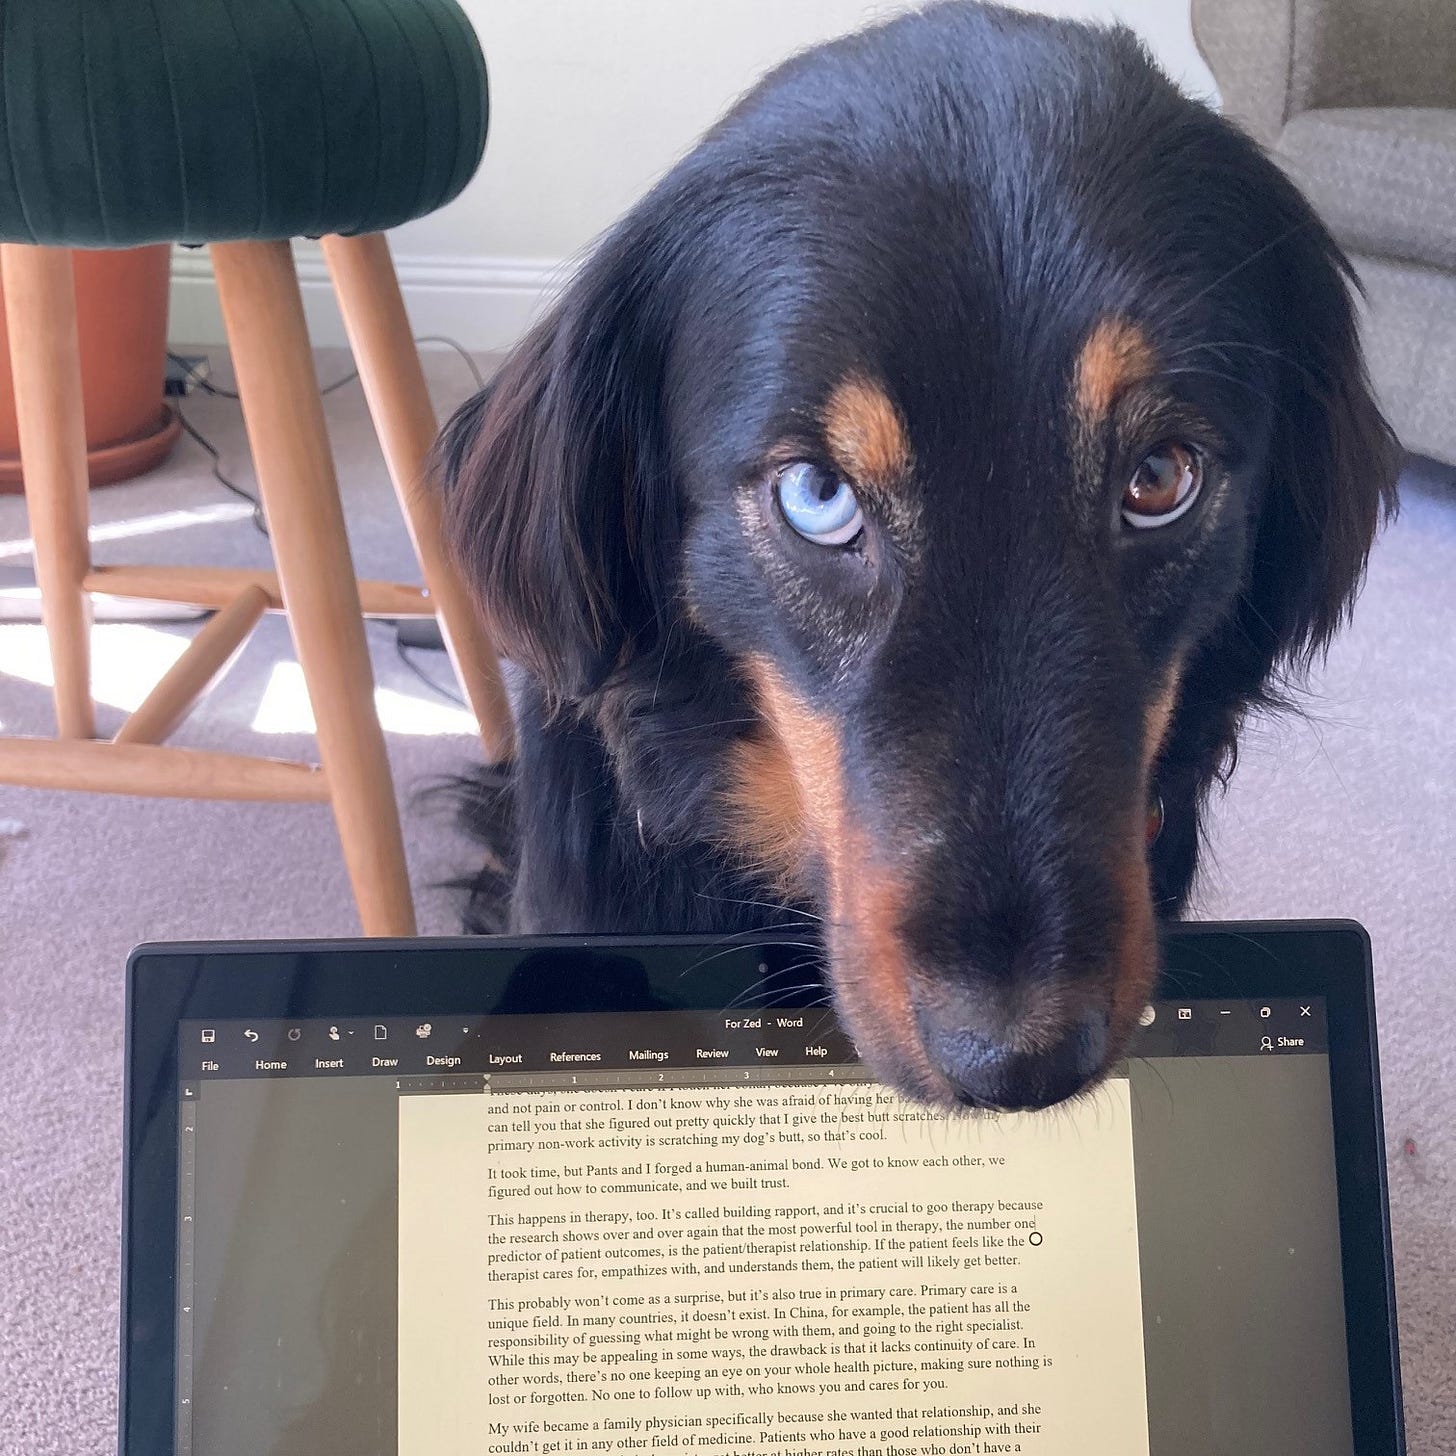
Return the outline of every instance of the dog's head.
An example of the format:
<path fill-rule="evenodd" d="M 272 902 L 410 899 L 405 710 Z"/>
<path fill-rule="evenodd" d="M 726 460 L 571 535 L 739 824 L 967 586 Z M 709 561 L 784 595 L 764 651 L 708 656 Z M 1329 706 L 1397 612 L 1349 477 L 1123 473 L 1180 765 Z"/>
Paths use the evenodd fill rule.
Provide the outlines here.
<path fill-rule="evenodd" d="M 1277 673 L 1319 650 L 1350 604 L 1394 471 L 1393 443 L 1366 386 L 1342 255 L 1302 198 L 1253 144 L 1157 74 L 1130 36 L 955 3 L 796 58 L 754 91 L 611 233 L 554 312 L 447 430 L 440 452 L 453 542 L 505 646 L 555 702 L 589 717 L 605 735 L 627 800 L 663 841 L 704 836 L 825 917 L 830 979 L 842 1014 L 870 1066 L 910 1095 L 996 1106 L 1044 1105 L 1086 1086 L 1121 1053 L 1157 971 L 1156 916 L 1179 907 L 1193 871 L 1198 808 L 1249 706 Z"/>

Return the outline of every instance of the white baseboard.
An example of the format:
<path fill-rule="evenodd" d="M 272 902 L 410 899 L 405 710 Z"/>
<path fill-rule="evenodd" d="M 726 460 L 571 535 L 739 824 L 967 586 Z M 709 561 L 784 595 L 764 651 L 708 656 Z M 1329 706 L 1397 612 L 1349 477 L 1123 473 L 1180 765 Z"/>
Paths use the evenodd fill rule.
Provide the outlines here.
<path fill-rule="evenodd" d="M 395 254 L 395 267 L 415 334 L 442 334 L 474 351 L 497 352 L 512 346 L 571 275 L 569 265 L 543 259 Z M 177 344 L 213 346 L 226 342 L 209 256 L 205 249 L 178 249 L 173 254 L 169 338 Z M 317 347 L 345 347 L 346 339 L 324 261 L 316 243 L 294 242 L 295 259 L 311 337 Z"/>

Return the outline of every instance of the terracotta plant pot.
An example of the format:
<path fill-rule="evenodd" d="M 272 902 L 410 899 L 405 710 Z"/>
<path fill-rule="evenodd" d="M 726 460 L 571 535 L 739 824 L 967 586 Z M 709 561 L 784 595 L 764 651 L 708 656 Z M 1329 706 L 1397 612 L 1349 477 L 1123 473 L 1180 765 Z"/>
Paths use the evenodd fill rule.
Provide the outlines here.
<path fill-rule="evenodd" d="M 170 244 L 159 244 L 121 251 L 74 250 L 74 261 L 84 410 L 90 484 L 94 487 L 130 478 L 155 466 L 171 451 L 181 427 L 175 413 L 163 402 L 170 271 Z M 4 315 L 0 307 L 0 492 L 14 493 L 22 488 L 14 398 Z"/>

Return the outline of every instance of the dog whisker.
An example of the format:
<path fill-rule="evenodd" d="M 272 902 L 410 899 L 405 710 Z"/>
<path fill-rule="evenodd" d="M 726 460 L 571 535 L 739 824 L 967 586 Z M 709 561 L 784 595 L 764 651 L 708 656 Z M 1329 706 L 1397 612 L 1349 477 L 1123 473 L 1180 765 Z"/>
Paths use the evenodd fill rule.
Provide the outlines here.
<path fill-rule="evenodd" d="M 667 738 L 689 734 L 704 734 L 723 727 L 756 725 L 761 721 L 757 718 L 752 716 L 721 719 L 701 723 L 695 722 L 681 728 L 658 730 L 656 736 L 663 738 Z"/>
<path fill-rule="evenodd" d="M 723 1010 L 736 1009 L 751 1003 L 755 1007 L 770 1007 L 786 1003 L 793 998 L 807 992 L 817 992 L 827 998 L 827 993 L 821 981 L 811 981 L 785 987 L 776 987 L 771 995 L 761 1000 L 752 999 L 752 991 L 746 992 L 727 1003 Z M 811 1003 L 815 1005 L 828 1004 L 826 999 Z"/>
<path fill-rule="evenodd" d="M 1186 300 L 1165 322 L 1178 322 L 1189 313 L 1196 305 L 1215 291 L 1224 287 L 1242 272 L 1272 251 L 1291 241 L 1301 233 L 1318 226 L 1316 219 L 1312 216 L 1292 224 L 1234 265 Z"/>
<path fill-rule="evenodd" d="M 782 904 L 753 899 L 732 897 L 712 894 L 699 890 L 699 896 L 716 902 L 777 911 L 784 909 Z M 794 914 L 806 921 L 818 924 L 824 924 L 824 917 L 806 909 L 800 910 L 795 909 Z M 792 928 L 782 924 L 773 928 Z"/>
<path fill-rule="evenodd" d="M 817 952 L 819 947 L 810 943 L 777 938 L 774 927 L 756 928 L 735 933 L 726 938 L 730 943 L 725 944 L 711 954 L 697 958 L 680 972 L 676 979 L 681 981 L 694 972 L 700 971 L 727 956 L 752 948 L 767 935 L 774 935 L 773 945 Z M 802 928 L 790 925 L 782 928 L 788 931 Z"/>

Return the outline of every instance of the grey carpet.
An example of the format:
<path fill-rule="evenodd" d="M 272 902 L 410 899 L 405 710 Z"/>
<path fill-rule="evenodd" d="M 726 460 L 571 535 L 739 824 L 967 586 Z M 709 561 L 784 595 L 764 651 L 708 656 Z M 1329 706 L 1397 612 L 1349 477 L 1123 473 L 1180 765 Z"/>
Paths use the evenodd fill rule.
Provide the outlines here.
<path fill-rule="evenodd" d="M 0 818 L 24 827 L 0 843 L 0 1420 L 0 1453 L 77 1456 L 114 1450 L 122 989 L 125 954 L 140 939 L 352 934 L 357 930 L 327 810 L 91 798 L 0 788 Z M 1213 850 L 1197 909 L 1206 916 L 1356 916 L 1371 928 L 1378 963 L 1385 1101 L 1411 1449 L 1415 1456 L 1456 1456 L 1456 982 L 1449 973 L 1456 898 L 1456 486 L 1432 471 L 1405 479 L 1403 516 L 1378 547 L 1357 622 L 1318 676 L 1310 720 L 1257 726 L 1231 790 L 1217 808 Z M 469 722 L 407 672 L 384 630 L 370 632 L 424 932 L 454 929 L 452 901 L 434 885 L 469 861 L 466 847 L 409 796 L 422 782 L 471 758 Z M 196 446 L 184 441 L 170 465 L 145 481 L 97 493 L 93 513 L 98 524 L 162 517 L 166 529 L 98 544 L 97 559 L 265 564 L 266 545 L 241 518 L 180 525 L 170 513 L 231 506 Z M 298 682 L 281 624 L 271 619 L 177 741 L 309 756 Z M 361 574 L 407 575 L 409 555 L 356 386 L 331 394 L 327 405 Z M 96 673 L 109 730 L 190 629 L 110 626 L 96 630 Z M 38 628 L 0 626 L 0 722 L 8 731 L 49 732 L 50 708 Z M 194 399 L 188 413 L 223 449 L 225 469 L 252 485 L 235 405 Z M 468 386 L 460 361 L 442 353 L 427 359 L 442 409 Z M 0 498 L 0 566 L 24 561 L 11 543 L 26 536 L 20 503 Z M 346 365 L 337 355 L 321 359 L 320 376 L 334 378 Z"/>

